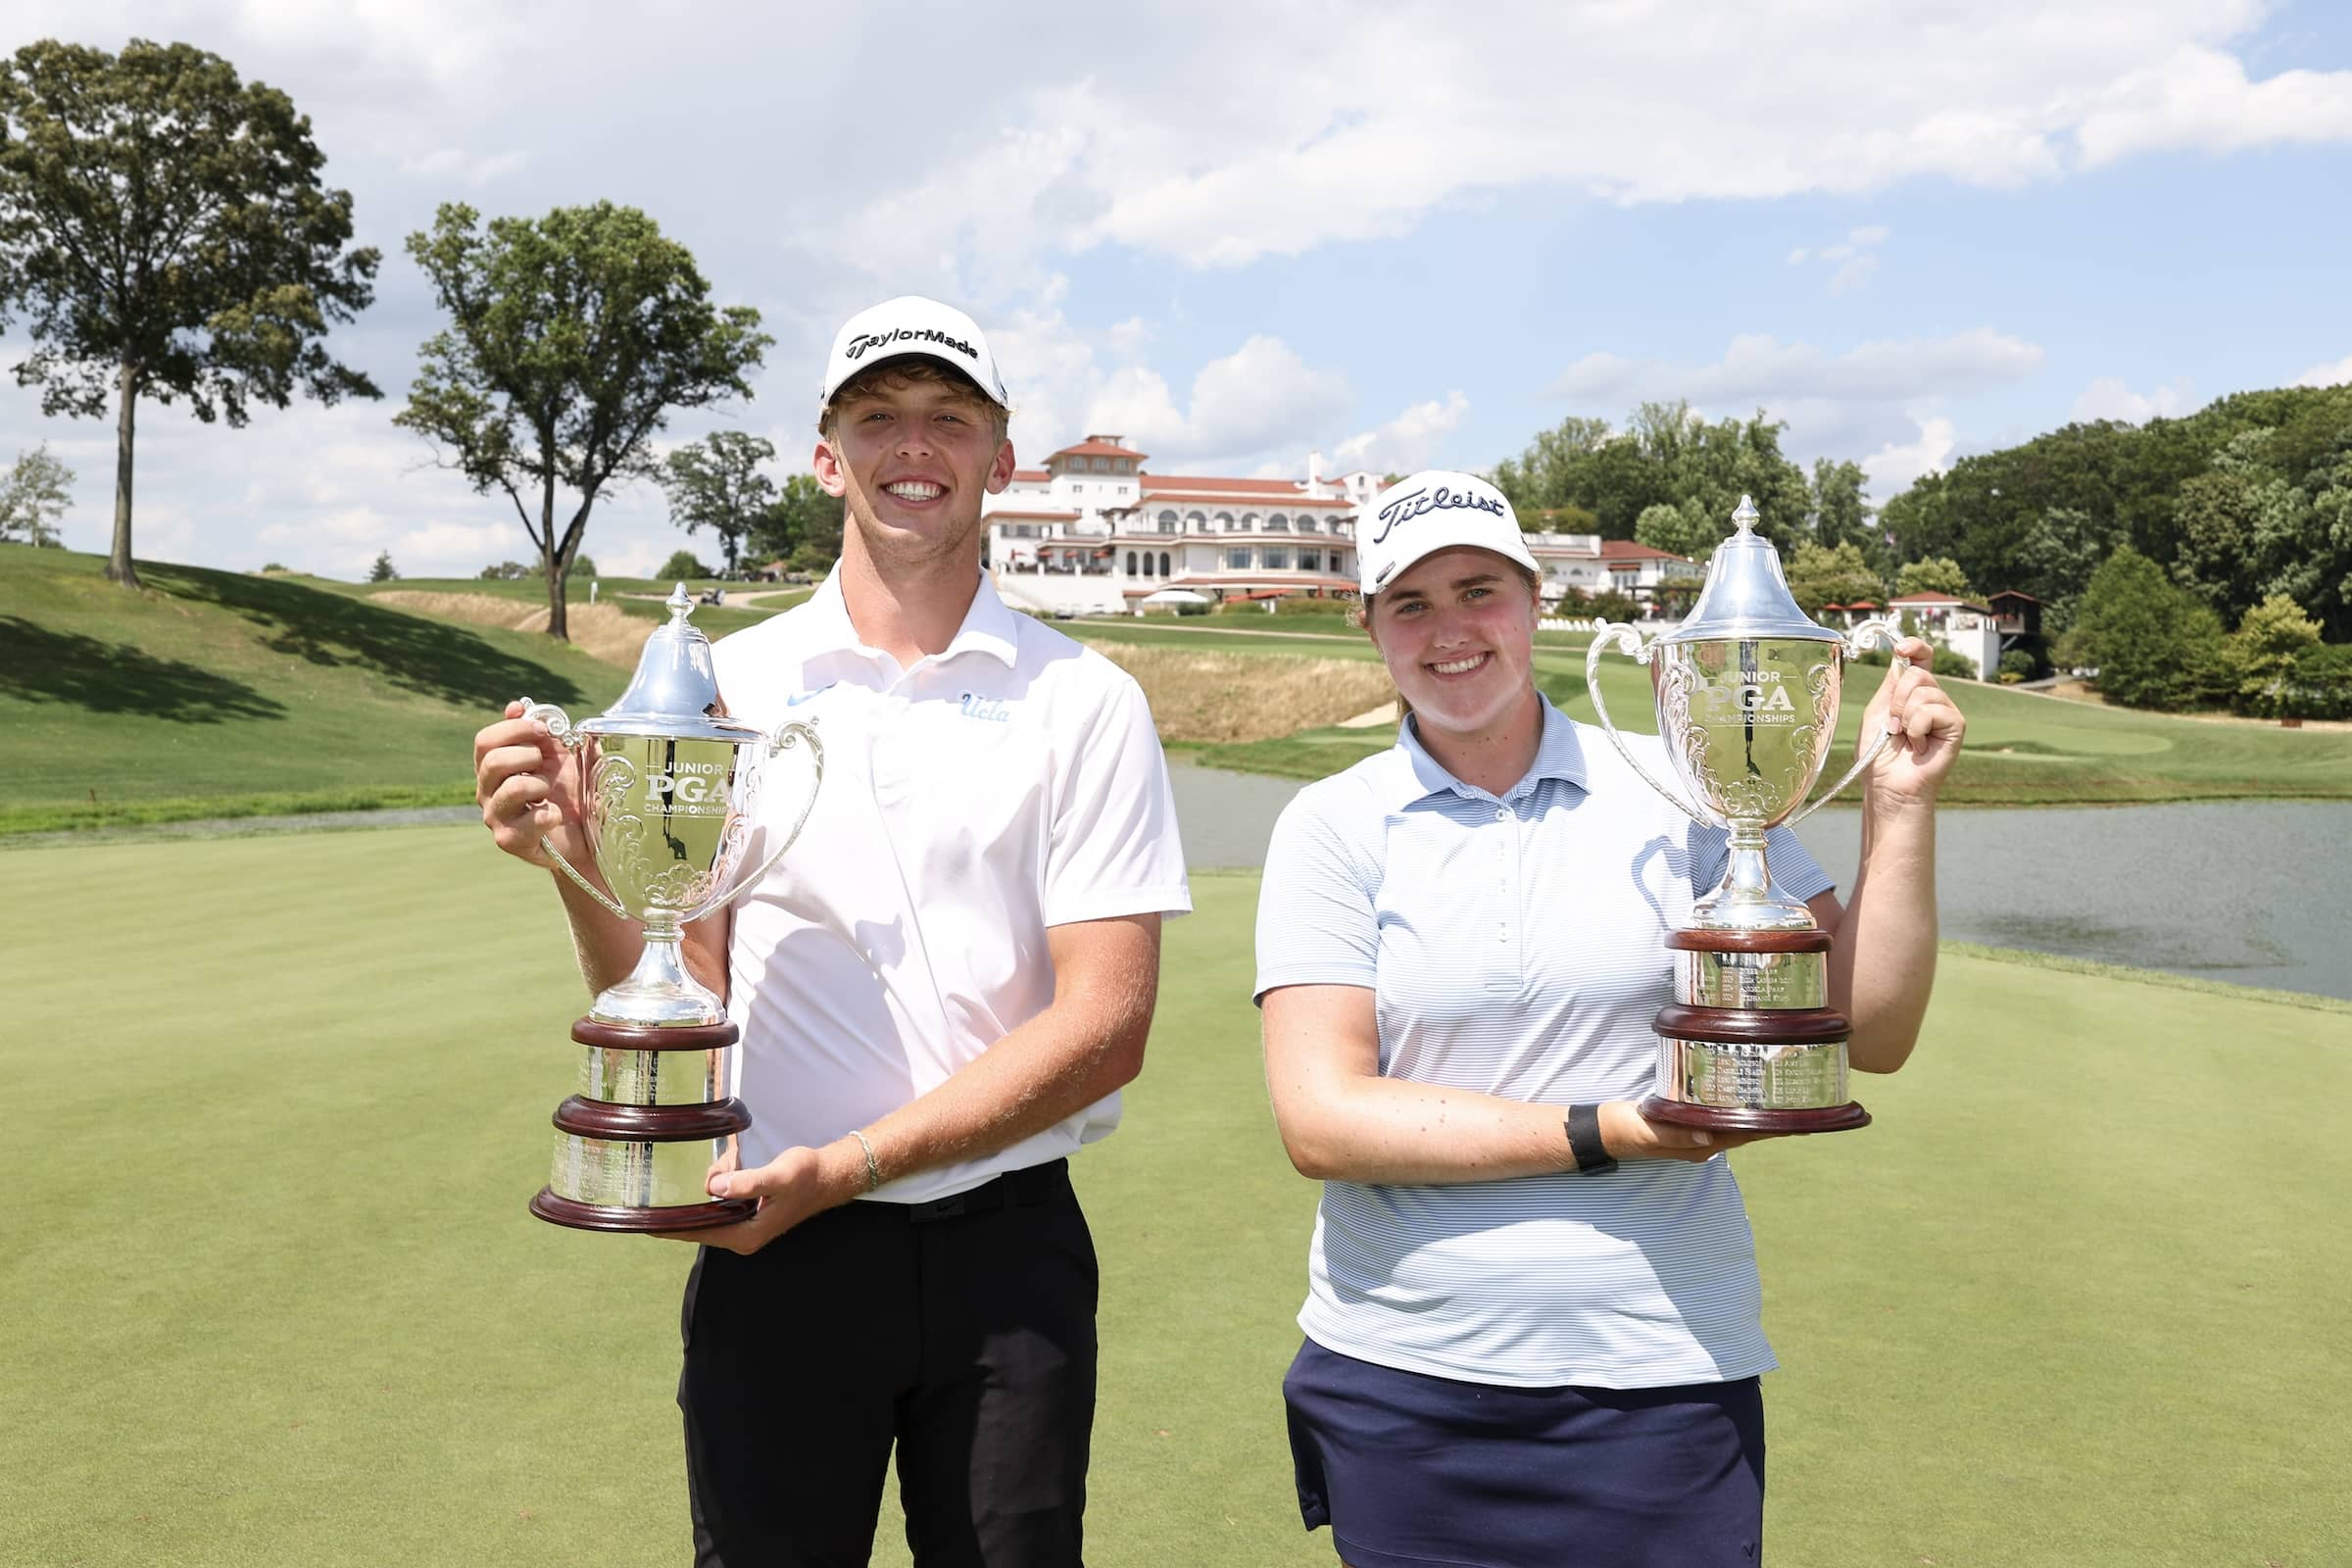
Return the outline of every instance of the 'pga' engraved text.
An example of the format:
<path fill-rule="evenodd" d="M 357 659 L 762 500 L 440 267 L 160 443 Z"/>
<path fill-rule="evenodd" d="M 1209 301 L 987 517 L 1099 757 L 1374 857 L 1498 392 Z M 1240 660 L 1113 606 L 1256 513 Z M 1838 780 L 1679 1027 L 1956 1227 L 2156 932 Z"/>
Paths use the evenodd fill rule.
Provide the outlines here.
<path fill-rule="evenodd" d="M 654 805 L 686 814 L 702 814 L 726 808 L 726 779 L 731 769 L 730 763 L 679 761 L 667 770 L 651 773 L 646 781 Z"/>
<path fill-rule="evenodd" d="M 1795 715 L 1794 706 L 1778 670 L 1756 670 L 1748 683 L 1709 685 L 1703 688 L 1704 698 L 1709 708 L 1719 713 L 1728 709 L 1744 714 L 1758 723 L 1791 723 Z"/>

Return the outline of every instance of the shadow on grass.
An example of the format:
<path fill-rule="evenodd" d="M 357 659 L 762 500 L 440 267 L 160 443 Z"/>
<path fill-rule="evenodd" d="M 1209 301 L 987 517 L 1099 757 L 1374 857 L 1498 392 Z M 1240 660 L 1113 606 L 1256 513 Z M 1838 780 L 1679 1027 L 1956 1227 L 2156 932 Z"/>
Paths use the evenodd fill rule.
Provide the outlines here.
<path fill-rule="evenodd" d="M 155 658 L 133 647 L 48 628 L 15 616 L 0 616 L 0 693 L 29 701 L 59 702 L 101 713 L 132 713 L 192 723 L 287 716 L 285 707 L 244 683 L 184 662 Z"/>
<path fill-rule="evenodd" d="M 364 667 L 400 689 L 466 707 L 498 707 L 526 690 L 537 700 L 572 705 L 587 698 L 574 681 L 545 664 L 505 652 L 466 628 L 379 607 L 359 599 L 252 576 L 140 562 L 145 584 L 176 598 L 213 604 L 256 625 L 270 650 L 319 665 Z"/>

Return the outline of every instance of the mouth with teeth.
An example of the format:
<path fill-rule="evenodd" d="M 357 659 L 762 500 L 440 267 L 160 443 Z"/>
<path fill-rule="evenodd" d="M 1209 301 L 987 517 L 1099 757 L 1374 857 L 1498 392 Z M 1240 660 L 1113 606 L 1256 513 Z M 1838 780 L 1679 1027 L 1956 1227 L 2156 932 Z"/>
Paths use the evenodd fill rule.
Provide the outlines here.
<path fill-rule="evenodd" d="M 933 482 L 911 479 L 888 482 L 881 487 L 883 492 L 902 502 L 918 504 L 935 500 L 945 493 L 944 486 Z"/>
<path fill-rule="evenodd" d="M 1463 656 L 1454 660 L 1431 662 L 1426 667 L 1442 677 L 1452 677 L 1465 675 L 1476 671 L 1489 662 L 1492 656 L 1483 652 Z"/>

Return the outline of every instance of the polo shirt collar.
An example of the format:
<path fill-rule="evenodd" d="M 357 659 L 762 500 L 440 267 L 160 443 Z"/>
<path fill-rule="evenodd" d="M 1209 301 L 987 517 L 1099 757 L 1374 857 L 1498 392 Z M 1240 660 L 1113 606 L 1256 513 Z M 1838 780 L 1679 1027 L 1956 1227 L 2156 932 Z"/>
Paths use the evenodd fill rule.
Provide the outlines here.
<path fill-rule="evenodd" d="M 980 570 L 976 592 L 963 619 L 949 645 L 930 662 L 943 662 L 966 652 L 985 653 L 1011 668 L 1017 662 L 1019 615 L 1002 601 L 988 572 Z M 837 564 L 803 608 L 811 653 L 853 653 L 879 659 L 881 654 L 863 643 L 848 613 Z"/>
<path fill-rule="evenodd" d="M 1512 798 L 1531 792 L 1544 778 L 1557 778 L 1583 789 L 1589 788 L 1587 766 L 1576 725 L 1539 691 L 1544 725 L 1537 756 L 1527 772 L 1503 798 Z M 1496 798 L 1456 778 L 1425 749 L 1418 736 L 1414 721 L 1408 716 L 1399 729 L 1399 744 L 1424 796 L 1449 791 L 1467 798 Z"/>

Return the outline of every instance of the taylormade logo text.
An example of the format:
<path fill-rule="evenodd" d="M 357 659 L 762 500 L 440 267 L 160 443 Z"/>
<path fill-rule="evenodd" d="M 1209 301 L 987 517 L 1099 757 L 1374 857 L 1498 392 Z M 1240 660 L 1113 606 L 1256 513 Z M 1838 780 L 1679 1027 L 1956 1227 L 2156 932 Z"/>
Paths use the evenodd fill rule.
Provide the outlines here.
<path fill-rule="evenodd" d="M 845 357 L 855 361 L 862 358 L 868 351 L 898 342 L 922 341 L 952 349 L 977 362 L 977 351 L 969 343 L 934 329 L 901 327 L 878 333 L 860 333 L 853 337 L 844 349 Z"/>
<path fill-rule="evenodd" d="M 1380 527 L 1371 540 L 1375 544 L 1382 543 L 1397 524 L 1436 510 L 1472 509 L 1500 516 L 1507 508 L 1500 497 L 1486 497 L 1470 491 L 1455 491 L 1445 485 L 1433 490 L 1416 490 L 1398 497 L 1379 510 Z"/>

